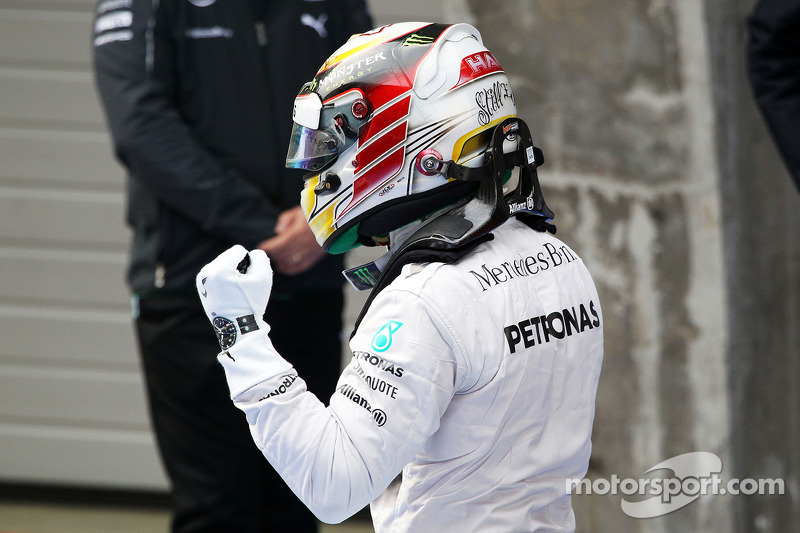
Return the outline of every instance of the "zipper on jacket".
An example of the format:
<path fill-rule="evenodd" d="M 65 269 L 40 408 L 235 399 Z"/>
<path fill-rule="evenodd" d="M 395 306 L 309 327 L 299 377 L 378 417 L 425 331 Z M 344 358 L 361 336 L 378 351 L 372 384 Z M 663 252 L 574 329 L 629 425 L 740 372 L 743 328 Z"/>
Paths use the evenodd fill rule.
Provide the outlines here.
<path fill-rule="evenodd" d="M 165 287 L 166 267 L 163 262 L 157 262 L 155 269 L 154 286 L 159 289 Z"/>
<path fill-rule="evenodd" d="M 268 43 L 268 36 L 266 26 L 264 22 L 258 19 L 255 24 L 255 28 L 257 39 L 258 44 L 262 47 L 266 47 Z"/>

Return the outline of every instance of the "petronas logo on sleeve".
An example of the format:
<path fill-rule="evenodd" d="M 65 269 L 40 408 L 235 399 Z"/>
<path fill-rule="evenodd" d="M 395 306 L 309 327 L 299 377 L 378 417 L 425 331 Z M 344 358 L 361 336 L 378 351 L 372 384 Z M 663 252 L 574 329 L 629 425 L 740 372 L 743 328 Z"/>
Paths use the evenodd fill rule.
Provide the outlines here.
<path fill-rule="evenodd" d="M 426 36 L 422 36 L 417 34 L 413 34 L 408 37 L 404 40 L 403 46 L 419 46 L 430 45 L 435 41 L 435 37 Z"/>
<path fill-rule="evenodd" d="M 372 339 L 372 349 L 378 352 L 384 352 L 388 350 L 392 343 L 392 336 L 403 324 L 401 322 L 390 320 L 376 332 Z"/>

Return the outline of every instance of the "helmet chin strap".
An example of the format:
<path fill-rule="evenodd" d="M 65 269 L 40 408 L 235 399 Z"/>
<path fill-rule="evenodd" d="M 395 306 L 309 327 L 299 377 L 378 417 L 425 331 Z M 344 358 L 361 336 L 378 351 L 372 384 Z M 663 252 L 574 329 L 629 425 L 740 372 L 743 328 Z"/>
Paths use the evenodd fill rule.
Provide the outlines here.
<path fill-rule="evenodd" d="M 418 229 L 378 260 L 343 272 L 344 276 L 358 290 L 366 290 L 377 286 L 383 272 L 388 270 L 397 259 L 413 251 L 429 251 L 432 255 L 438 251 L 449 257 L 454 255 L 449 253 L 472 244 L 502 224 L 511 216 L 516 216 L 534 230 L 555 232 L 555 226 L 549 223 L 555 216 L 545 203 L 536 172 L 537 167 L 544 163 L 542 151 L 533 145 L 529 129 L 522 119 L 513 118 L 505 120 L 495 127 L 491 140 L 484 154 L 484 164 L 478 167 L 465 167 L 454 162 L 436 159 L 427 168 L 446 177 L 462 181 L 480 182 L 475 197 L 422 224 Z M 515 189 L 506 197 L 503 193 L 503 178 L 507 171 L 516 167 L 520 167 L 519 180 Z M 503 154 L 503 143 L 506 139 L 513 141 L 519 140 L 517 150 L 507 154 Z"/>

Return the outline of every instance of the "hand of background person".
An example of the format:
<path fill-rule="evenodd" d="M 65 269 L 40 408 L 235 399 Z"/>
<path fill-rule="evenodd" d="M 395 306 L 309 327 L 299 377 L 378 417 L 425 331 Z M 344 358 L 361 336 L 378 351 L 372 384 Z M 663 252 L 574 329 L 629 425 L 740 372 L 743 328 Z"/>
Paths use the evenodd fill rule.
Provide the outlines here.
<path fill-rule="evenodd" d="M 310 228 L 300 207 L 298 206 L 280 213 L 275 229 L 276 236 L 266 240 L 259 244 L 259 249 L 264 250 L 269 256 L 276 271 L 289 275 L 295 275 L 304 272 L 312 267 L 325 256 L 325 252 L 316 241 L 315 237 Z"/>

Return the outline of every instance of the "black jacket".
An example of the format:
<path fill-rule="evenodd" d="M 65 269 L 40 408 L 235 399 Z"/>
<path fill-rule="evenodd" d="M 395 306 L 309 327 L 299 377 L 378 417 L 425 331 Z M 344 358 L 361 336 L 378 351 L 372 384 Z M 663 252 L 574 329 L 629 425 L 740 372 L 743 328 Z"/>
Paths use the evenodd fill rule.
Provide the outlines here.
<path fill-rule="evenodd" d="M 757 103 L 770 129 L 796 184 L 800 189 L 800 0 L 759 0 L 747 21 L 749 33 L 747 52 L 750 80 Z"/>
<path fill-rule="evenodd" d="M 107 116 L 117 156 L 129 171 L 127 220 L 134 232 L 128 282 L 136 293 L 194 294 L 194 277 L 201 267 L 236 242 L 250 249 L 271 236 L 279 213 L 298 204 L 303 174 L 283 168 L 292 124 L 292 102 L 303 83 L 310 80 L 328 56 L 352 34 L 367 30 L 372 25 L 364 0 L 102 0 L 97 5 L 94 32 L 94 61 L 96 81 Z M 311 271 L 295 277 L 275 275 L 275 293 L 288 293 L 341 286 L 341 257 L 327 257 Z"/>

